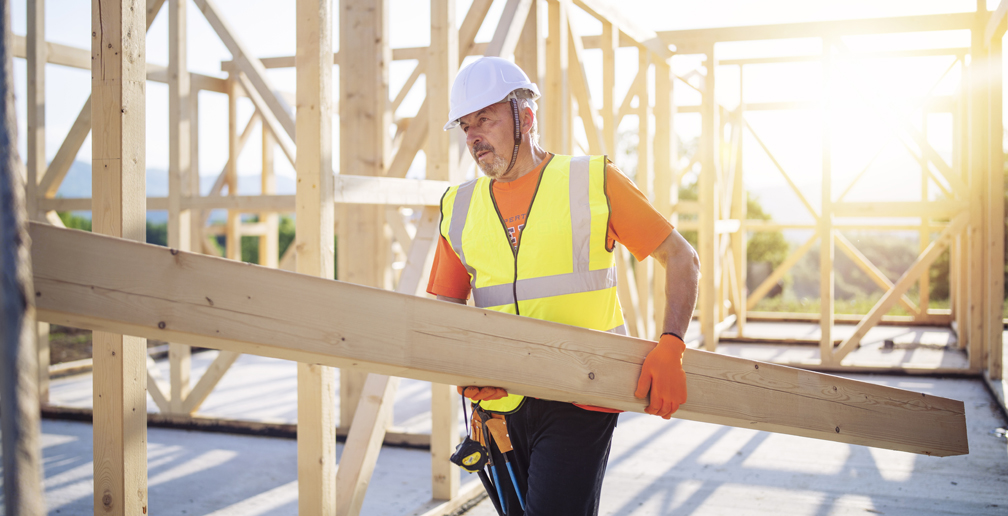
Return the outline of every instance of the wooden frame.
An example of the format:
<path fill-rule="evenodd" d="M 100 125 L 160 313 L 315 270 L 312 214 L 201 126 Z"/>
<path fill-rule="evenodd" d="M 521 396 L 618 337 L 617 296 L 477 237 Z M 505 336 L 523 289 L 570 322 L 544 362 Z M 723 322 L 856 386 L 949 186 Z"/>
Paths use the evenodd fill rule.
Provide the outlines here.
<path fill-rule="evenodd" d="M 1007 23 L 1005 1 L 993 12 L 653 33 L 624 18 L 605 0 L 508 0 L 490 42 L 474 41 L 493 0 L 476 0 L 456 33 L 452 0 L 431 0 L 441 29 L 432 29 L 431 47 L 389 49 L 386 37 L 365 49 L 350 44 L 373 41 L 360 34 L 386 35 L 389 13 L 382 9 L 363 15 L 356 29 L 340 29 L 341 56 L 320 51 L 310 57 L 321 71 L 331 62 L 346 69 L 340 91 L 361 91 L 354 102 L 330 102 L 327 114 L 353 117 L 366 141 L 341 140 L 340 165 L 332 187 L 322 186 L 305 219 L 320 227 L 334 226 L 324 213 L 339 202 L 341 233 L 366 259 L 341 258 L 341 277 L 412 294 L 422 282 L 436 232 L 437 205 L 446 186 L 463 180 L 472 161 L 457 151 L 458 140 L 440 130 L 449 86 L 463 57 L 482 53 L 515 57 L 542 87 L 549 102 L 540 103 L 540 127 L 547 150 L 613 152 L 617 128 L 626 115 L 637 115 L 640 135 L 638 185 L 680 229 L 699 228 L 704 273 L 699 314 L 704 347 L 714 350 L 722 330 L 735 323 L 743 336 L 749 309 L 816 241 L 825 247 L 839 246 L 888 293 L 862 322 L 859 332 L 883 321 L 908 321 L 884 315 L 885 306 L 899 302 L 913 314 L 909 321 L 918 324 L 958 323 L 956 328 L 972 362 L 964 374 L 984 373 L 993 387 L 1003 386 L 1003 349 L 1000 342 L 1002 232 L 991 222 L 1005 217 L 997 194 L 1002 191 L 1000 140 L 1000 41 Z M 823 186 L 821 210 L 815 210 L 744 116 L 750 111 L 818 108 L 816 101 L 744 102 L 730 110 L 712 101 L 719 68 L 758 66 L 774 63 L 933 56 L 955 56 L 946 74 L 956 71 L 977 87 L 951 95 L 924 99 L 921 113 L 951 112 L 957 121 L 955 157 L 947 163 L 914 124 L 896 120 L 899 139 L 948 200 L 901 203 L 855 203 Z M 207 250 L 206 238 L 219 230 L 205 227 L 210 209 L 229 209 L 229 257 L 238 258 L 240 235 L 260 235 L 260 257 L 275 258 L 276 214 L 306 209 L 299 197 L 270 192 L 267 175 L 277 145 L 291 163 L 318 163 L 319 186 L 331 175 L 324 158 L 298 158 L 298 143 L 325 138 L 296 127 L 289 94 L 279 93 L 269 84 L 268 68 L 296 67 L 302 81 L 304 55 L 261 58 L 250 55 L 211 0 L 195 2 L 234 57 L 221 65 L 228 79 L 188 73 L 184 60 L 185 2 L 170 0 L 169 66 L 139 65 L 130 70 L 138 78 L 169 83 L 171 180 L 168 197 L 147 199 L 147 209 L 169 209 L 171 248 Z M 952 248 L 953 309 L 942 312 L 929 307 L 926 297 L 917 305 L 900 293 L 913 279 L 890 282 L 838 232 L 853 227 L 843 216 L 919 216 L 921 224 L 887 224 L 886 228 L 919 230 L 923 251 L 912 273 L 923 273 L 937 246 Z M 55 199 L 56 191 L 93 124 L 109 110 L 89 98 L 48 169 L 37 159 L 45 128 L 37 109 L 29 111 L 29 200 L 31 216 L 57 222 L 53 210 L 90 209 L 92 199 Z M 764 223 L 746 220 L 742 162 L 742 136 L 746 129 L 790 184 L 815 220 L 812 224 Z M 229 136 L 232 158 L 209 197 L 197 192 L 198 125 L 184 122 L 199 119 L 198 96 L 201 91 L 227 95 L 233 107 L 240 97 L 249 97 L 256 111 L 243 131 L 233 121 Z M 620 295 L 632 335 L 654 338 L 662 312 L 664 272 L 647 261 L 629 268 L 623 251 L 617 254 Z M 184 416 L 195 412 L 240 352 L 225 350 L 189 391 L 186 346 L 176 344 L 171 355 L 171 376 L 163 386 L 148 372 L 148 388 L 161 410 Z M 29 60 L 29 105 L 40 107 L 45 63 L 92 69 L 92 52 L 46 41 L 38 22 L 44 12 L 43 0 L 30 0 L 29 35 L 14 38 L 14 53 Z M 752 293 L 745 292 L 746 232 L 799 227 L 814 229 L 814 236 Z M 844 35 L 956 29 L 973 31 L 971 47 L 862 53 L 847 51 L 839 37 Z M 384 411 L 395 380 L 371 385 L 376 399 L 355 401 L 367 384 L 362 374 L 342 387 L 342 427 L 373 449 L 384 432 Z M 680 202 L 674 117 L 693 112 L 703 117 L 700 202 Z M 432 439 L 434 499 L 458 501 L 457 481 L 442 459 L 453 447 L 451 387 L 434 385 L 435 434 Z M 821 55 L 717 60 L 718 42 L 826 35 Z M 237 157 L 255 129 L 262 127 L 264 196 L 236 196 Z M 830 333 L 834 311 L 825 303 L 817 319 L 824 323 L 820 363 L 802 365 L 838 371 L 863 370 L 844 365 L 844 355 L 857 344 L 851 339 L 835 350 Z M 618 47 L 636 47 L 639 72 L 623 100 L 612 93 Z M 405 86 L 393 95 L 387 89 L 387 64 L 396 58 L 419 61 Z M 398 109 L 423 74 L 429 92 L 415 117 L 395 117 Z M 584 60 L 595 51 L 602 51 L 602 99 L 592 97 Z M 707 73 L 674 73 L 675 55 L 706 53 Z M 602 35 L 581 35 L 571 23 L 570 10 L 581 10 L 602 22 Z M 314 251 L 295 257 L 309 229 L 298 228 L 299 240 L 284 259 L 263 262 L 303 270 Z M 701 105 L 675 106 L 672 88 L 684 85 L 705 95 Z M 428 155 L 427 180 L 402 180 L 421 149 Z M 356 493 L 369 476 L 366 456 L 341 485 Z M 399 274 L 390 270 L 392 243 L 382 235 L 389 223 L 406 267 Z M 353 513 L 354 497 L 334 504 L 324 494 L 310 506 Z M 404 222 L 399 206 L 421 209 L 421 220 Z M 147 0 L 147 27 L 165 0 Z M 259 225 L 241 224 L 242 213 L 261 213 Z M 821 270 L 831 270 L 832 253 L 821 253 Z M 361 424 L 349 425 L 354 407 L 362 407 Z M 344 0 L 343 5 L 360 9 L 364 0 Z M 829 151 L 824 152 L 824 177 L 829 177 Z M 393 122 L 400 130 L 394 142 L 388 135 Z M 326 247 L 326 232 L 310 237 Z M 682 214 L 700 214 L 698 219 L 678 221 Z M 939 230 L 943 236 L 935 242 L 926 241 Z M 308 37 L 301 51 L 318 42 Z M 310 449 L 325 451 L 319 440 Z M 822 276 L 823 291 L 832 282 Z"/>

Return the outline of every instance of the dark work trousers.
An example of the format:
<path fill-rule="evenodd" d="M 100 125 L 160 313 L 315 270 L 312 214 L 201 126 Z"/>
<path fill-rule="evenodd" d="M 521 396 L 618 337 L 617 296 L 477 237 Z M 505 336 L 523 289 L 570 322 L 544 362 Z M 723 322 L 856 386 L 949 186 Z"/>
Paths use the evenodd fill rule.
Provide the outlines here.
<path fill-rule="evenodd" d="M 504 461 L 494 445 L 491 450 L 498 477 L 504 491 L 508 516 L 596 516 L 598 512 L 601 490 L 613 433 L 617 422 L 618 414 L 589 411 L 567 403 L 531 398 L 526 398 L 522 407 L 516 412 L 506 416 L 508 432 L 514 449 L 512 467 L 525 500 L 526 510 L 522 511 Z"/>

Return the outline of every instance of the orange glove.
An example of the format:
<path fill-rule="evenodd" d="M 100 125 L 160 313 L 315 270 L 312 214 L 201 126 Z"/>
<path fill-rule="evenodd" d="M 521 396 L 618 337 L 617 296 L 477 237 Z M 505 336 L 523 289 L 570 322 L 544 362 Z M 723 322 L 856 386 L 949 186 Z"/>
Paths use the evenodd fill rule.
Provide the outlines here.
<path fill-rule="evenodd" d="M 663 334 L 658 344 L 647 356 L 643 364 L 641 373 L 634 396 L 642 399 L 650 393 L 650 402 L 644 411 L 649 414 L 658 415 L 667 420 L 687 399 L 686 379 L 682 364 L 685 345 L 681 339 L 671 334 Z"/>
<path fill-rule="evenodd" d="M 461 386 L 457 386 L 457 392 L 474 401 L 491 400 L 497 400 L 506 397 L 508 394 L 505 389 L 496 387 Z"/>

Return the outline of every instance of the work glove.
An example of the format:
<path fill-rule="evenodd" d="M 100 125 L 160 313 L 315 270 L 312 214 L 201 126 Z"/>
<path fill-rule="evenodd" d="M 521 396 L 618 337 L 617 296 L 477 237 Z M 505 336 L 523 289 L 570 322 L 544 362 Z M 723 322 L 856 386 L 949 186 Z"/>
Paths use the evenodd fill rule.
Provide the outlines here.
<path fill-rule="evenodd" d="M 474 401 L 491 400 L 497 400 L 506 397 L 508 394 L 505 389 L 496 387 L 461 386 L 457 386 L 457 392 Z"/>
<path fill-rule="evenodd" d="M 686 379 L 682 364 L 683 355 L 685 348 L 684 342 L 676 336 L 671 334 L 662 334 L 658 344 L 647 356 L 643 364 L 641 373 L 634 396 L 641 399 L 646 397 L 650 390 L 650 404 L 644 409 L 648 414 L 657 415 L 669 420 L 671 416 L 687 398 Z"/>

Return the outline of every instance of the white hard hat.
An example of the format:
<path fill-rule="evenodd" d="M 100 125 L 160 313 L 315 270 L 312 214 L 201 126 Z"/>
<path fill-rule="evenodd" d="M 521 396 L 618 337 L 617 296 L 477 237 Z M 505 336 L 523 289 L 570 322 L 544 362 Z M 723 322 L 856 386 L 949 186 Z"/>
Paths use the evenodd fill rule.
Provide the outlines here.
<path fill-rule="evenodd" d="M 532 100 L 538 99 L 540 95 L 538 88 L 518 66 L 508 60 L 497 57 L 482 57 L 459 72 L 452 86 L 450 104 L 449 122 L 444 126 L 444 130 L 449 130 L 459 125 L 459 118 L 504 100 L 513 92 L 525 89 L 532 93 Z"/>

